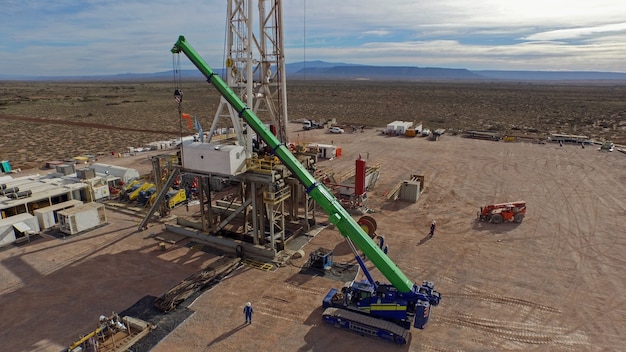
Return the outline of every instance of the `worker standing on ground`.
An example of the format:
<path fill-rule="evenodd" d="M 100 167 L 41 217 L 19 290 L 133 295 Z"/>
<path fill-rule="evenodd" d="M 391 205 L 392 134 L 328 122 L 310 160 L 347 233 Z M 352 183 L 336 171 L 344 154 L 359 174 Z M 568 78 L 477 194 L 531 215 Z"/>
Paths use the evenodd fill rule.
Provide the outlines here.
<path fill-rule="evenodd" d="M 250 324 L 252 323 L 252 317 L 253 309 L 251 303 L 252 302 L 247 302 L 243 310 L 245 317 L 245 323 Z"/>
<path fill-rule="evenodd" d="M 379 240 L 379 246 L 381 250 L 384 248 L 384 244 L 385 240 L 384 236 L 380 236 L 379 238 L 380 242 Z"/>
<path fill-rule="evenodd" d="M 430 227 L 429 238 L 432 238 L 434 235 L 436 226 L 436 222 L 437 221 L 433 220 Z"/>

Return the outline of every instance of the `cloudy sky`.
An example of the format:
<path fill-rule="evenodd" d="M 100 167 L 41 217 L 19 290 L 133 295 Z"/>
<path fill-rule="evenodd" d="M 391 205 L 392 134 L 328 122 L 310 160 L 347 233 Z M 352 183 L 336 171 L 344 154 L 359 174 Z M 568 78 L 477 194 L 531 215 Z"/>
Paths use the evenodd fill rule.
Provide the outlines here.
<path fill-rule="evenodd" d="M 565 0 L 393 0 L 283 0 L 286 63 L 316 60 L 374 65 L 462 68 L 469 69 L 603 71 L 626 72 L 626 7 L 623 0 L 597 0 L 593 1 Z M 166 72 L 172 68 L 172 56 L 169 51 L 179 35 L 183 35 L 213 68 L 223 67 L 227 0 L 101 0 L 3 0 L 0 9 L 0 74 L 44 76 Z M 185 60 L 181 60 L 187 69 L 193 67 Z"/>

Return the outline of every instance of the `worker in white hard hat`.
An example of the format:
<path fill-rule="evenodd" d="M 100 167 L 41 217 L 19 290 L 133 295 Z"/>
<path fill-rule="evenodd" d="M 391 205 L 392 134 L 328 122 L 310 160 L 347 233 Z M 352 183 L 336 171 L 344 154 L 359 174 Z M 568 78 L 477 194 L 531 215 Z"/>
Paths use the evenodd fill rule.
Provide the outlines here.
<path fill-rule="evenodd" d="M 250 324 L 252 323 L 252 317 L 253 309 L 251 303 L 252 302 L 247 302 L 243 310 L 245 317 L 245 323 Z"/>
<path fill-rule="evenodd" d="M 435 230 L 436 226 L 436 222 L 437 221 L 433 220 L 430 227 L 429 237 L 432 238 L 434 235 Z"/>

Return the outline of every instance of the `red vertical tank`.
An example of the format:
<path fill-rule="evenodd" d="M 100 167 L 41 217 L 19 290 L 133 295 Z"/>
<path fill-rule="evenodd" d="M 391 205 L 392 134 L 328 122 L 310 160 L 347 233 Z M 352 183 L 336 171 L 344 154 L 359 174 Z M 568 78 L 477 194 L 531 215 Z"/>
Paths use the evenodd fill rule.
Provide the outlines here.
<path fill-rule="evenodd" d="M 359 154 L 359 158 L 356 161 L 355 184 L 355 195 L 359 196 L 365 194 L 365 188 L 366 166 L 366 162 Z"/>

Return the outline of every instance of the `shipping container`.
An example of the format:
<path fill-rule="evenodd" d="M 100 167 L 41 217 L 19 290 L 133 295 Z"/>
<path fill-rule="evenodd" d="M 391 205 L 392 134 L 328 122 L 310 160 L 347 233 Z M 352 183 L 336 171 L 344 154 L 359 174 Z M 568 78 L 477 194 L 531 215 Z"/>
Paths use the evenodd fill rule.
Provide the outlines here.
<path fill-rule="evenodd" d="M 105 205 L 98 203 L 88 203 L 58 212 L 59 229 L 63 232 L 71 235 L 94 228 L 106 223 L 106 218 Z"/>

